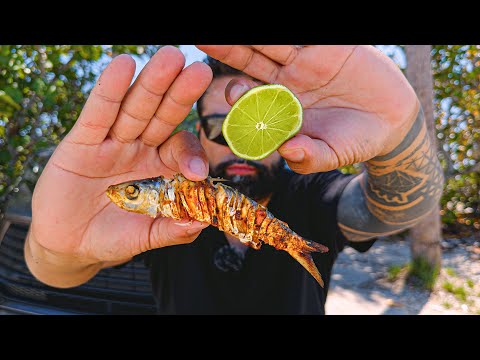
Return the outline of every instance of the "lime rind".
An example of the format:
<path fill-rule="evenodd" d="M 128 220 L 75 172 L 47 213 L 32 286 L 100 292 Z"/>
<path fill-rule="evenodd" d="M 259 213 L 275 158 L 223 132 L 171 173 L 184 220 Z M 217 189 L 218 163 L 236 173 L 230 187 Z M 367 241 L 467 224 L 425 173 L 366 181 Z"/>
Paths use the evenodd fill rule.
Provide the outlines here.
<path fill-rule="evenodd" d="M 303 111 L 301 103 L 298 99 L 289 89 L 282 85 L 278 84 L 269 84 L 255 87 L 249 90 L 238 99 L 230 110 L 222 126 L 222 131 L 225 139 L 232 152 L 239 157 L 251 160 L 260 160 L 267 157 L 277 150 L 283 143 L 294 136 L 301 129 L 303 118 Z M 260 148 L 260 155 L 250 155 L 248 153 L 254 143 L 257 149 Z M 268 107 L 258 106 L 262 102 L 262 98 L 267 98 L 270 103 Z M 232 118 L 240 120 L 241 124 L 232 123 Z M 272 137 L 272 131 L 275 132 L 276 137 L 280 138 L 280 142 Z M 284 121 L 292 116 L 297 121 Z M 239 141 L 249 137 L 251 137 L 251 141 Z M 270 129 L 270 131 L 260 131 L 264 127 Z M 271 92 L 275 92 L 275 96 L 272 96 Z M 257 127 L 256 132 L 254 126 Z M 261 135 L 259 139 L 257 135 Z"/>

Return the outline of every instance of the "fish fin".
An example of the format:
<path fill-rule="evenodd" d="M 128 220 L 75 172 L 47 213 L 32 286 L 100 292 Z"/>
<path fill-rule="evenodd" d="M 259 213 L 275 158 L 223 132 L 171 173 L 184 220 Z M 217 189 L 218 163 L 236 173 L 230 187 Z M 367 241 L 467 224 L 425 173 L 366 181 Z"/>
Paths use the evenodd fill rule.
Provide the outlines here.
<path fill-rule="evenodd" d="M 323 253 L 328 252 L 329 248 L 319 243 L 308 240 L 305 240 L 304 245 L 302 251 L 303 249 L 303 252 L 309 251 L 307 252 L 319 252 Z"/>
<path fill-rule="evenodd" d="M 216 178 L 210 178 L 210 181 L 213 182 L 226 182 L 230 181 L 230 180 L 219 177 L 214 177 Z"/>
<path fill-rule="evenodd" d="M 287 250 L 289 254 L 299 262 L 316 280 L 322 288 L 324 287 L 324 283 L 320 274 L 309 252 L 308 253 L 304 253 L 292 250 Z"/>

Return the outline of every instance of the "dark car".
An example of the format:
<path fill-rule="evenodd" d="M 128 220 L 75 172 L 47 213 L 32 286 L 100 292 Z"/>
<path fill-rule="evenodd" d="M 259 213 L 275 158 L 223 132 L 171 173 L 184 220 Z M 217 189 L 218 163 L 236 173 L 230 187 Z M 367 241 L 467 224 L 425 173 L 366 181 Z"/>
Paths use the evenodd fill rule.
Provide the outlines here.
<path fill-rule="evenodd" d="M 31 220 L 31 196 L 26 189 L 22 189 L 18 196 L 11 200 L 0 225 L 0 314 L 155 314 L 155 305 L 151 290 L 148 271 L 139 257 L 122 266 L 101 270 L 96 276 L 86 283 L 77 287 L 66 289 L 61 289 L 48 286 L 35 279 L 29 271 L 24 260 L 23 246 Z"/>

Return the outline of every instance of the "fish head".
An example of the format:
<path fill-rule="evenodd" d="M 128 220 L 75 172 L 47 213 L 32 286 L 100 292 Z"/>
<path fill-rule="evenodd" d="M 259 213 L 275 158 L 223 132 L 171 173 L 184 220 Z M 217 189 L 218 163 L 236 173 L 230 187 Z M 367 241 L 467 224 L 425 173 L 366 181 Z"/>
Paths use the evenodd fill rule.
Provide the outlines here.
<path fill-rule="evenodd" d="M 119 184 L 109 186 L 106 191 L 107 196 L 109 197 L 111 201 L 121 208 L 128 211 L 148 215 L 152 217 L 156 217 L 158 210 L 158 200 L 159 196 L 158 187 L 158 182 L 152 179 L 144 179 L 146 180 L 124 182 Z"/>

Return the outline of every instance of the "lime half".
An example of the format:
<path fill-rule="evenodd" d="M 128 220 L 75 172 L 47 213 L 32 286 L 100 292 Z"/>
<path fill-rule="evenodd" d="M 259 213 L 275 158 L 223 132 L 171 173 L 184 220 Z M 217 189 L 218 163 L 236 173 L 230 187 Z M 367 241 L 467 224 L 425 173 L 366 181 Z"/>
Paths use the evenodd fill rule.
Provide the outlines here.
<path fill-rule="evenodd" d="M 301 128 L 303 116 L 303 110 L 300 101 L 287 87 L 277 84 L 269 84 L 255 87 L 249 90 L 236 101 L 225 118 L 222 128 L 223 135 L 233 153 L 239 157 L 250 160 L 260 160 L 270 155 L 286 141 L 294 136 Z"/>

